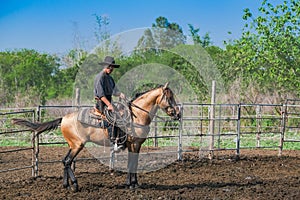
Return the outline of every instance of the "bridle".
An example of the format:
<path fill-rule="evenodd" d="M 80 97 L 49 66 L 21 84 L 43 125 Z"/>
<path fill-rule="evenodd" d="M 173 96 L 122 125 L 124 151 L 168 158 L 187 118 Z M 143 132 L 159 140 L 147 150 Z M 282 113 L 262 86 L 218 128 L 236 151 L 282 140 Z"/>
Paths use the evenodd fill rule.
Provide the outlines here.
<path fill-rule="evenodd" d="M 120 100 L 124 102 L 118 102 L 118 104 L 122 104 L 130 114 L 131 118 L 131 121 L 133 121 L 133 117 L 137 118 L 136 117 L 132 110 L 132 107 L 134 107 L 146 113 L 150 116 L 156 117 L 157 118 L 165 122 L 167 121 L 167 120 L 160 116 L 144 109 L 145 108 L 142 108 L 126 98 Z M 106 115 L 108 120 L 110 123 L 114 123 L 117 122 L 117 124 L 121 124 L 124 125 L 126 124 L 128 119 L 124 119 L 120 117 L 115 116 L 115 115 L 107 110 L 105 110 L 105 115 Z M 169 105 L 162 109 L 167 113 L 170 107 L 175 110 L 171 99 L 169 98 L 168 97 L 166 93 L 168 91 L 164 89 L 163 94 L 159 102 L 157 103 L 160 104 L 163 100 L 165 97 Z"/>
<path fill-rule="evenodd" d="M 107 110 L 105 114 L 109 123 L 113 124 L 117 124 L 120 128 L 120 126 L 128 130 L 128 127 L 131 133 L 131 136 L 135 135 L 134 127 L 135 128 L 141 128 L 147 131 L 151 130 L 149 125 L 145 125 L 139 124 L 134 122 L 134 117 L 138 117 L 133 113 L 132 108 L 134 107 L 146 113 L 150 116 L 152 116 L 158 118 L 164 122 L 167 122 L 168 120 L 153 113 L 150 112 L 152 111 L 147 111 L 146 109 L 142 108 L 134 103 L 134 102 L 129 100 L 125 97 L 126 98 L 120 99 L 122 101 L 117 103 L 117 104 L 121 105 L 125 108 L 126 116 L 125 118 L 121 117 L 121 115 L 117 113 L 113 113 L 108 111 Z M 163 109 L 168 115 L 168 109 L 171 107 L 174 111 L 176 115 L 176 111 L 173 105 L 173 101 L 172 100 L 167 94 L 167 89 L 163 89 L 163 93 L 157 105 L 161 103 L 164 99 L 168 102 L 168 106 L 160 109 Z"/>
<path fill-rule="evenodd" d="M 167 93 L 168 88 L 164 89 L 163 90 L 163 94 L 159 102 L 157 103 L 160 104 L 163 100 L 165 97 L 168 103 L 168 107 L 167 105 L 165 108 L 162 108 L 167 114 L 168 110 L 170 107 L 175 110 L 175 109 L 173 105 L 172 100 L 169 98 L 168 97 L 166 93 Z M 129 101 L 129 107 L 134 107 L 139 109 L 147 113 L 148 115 L 157 117 L 158 118 L 164 121 L 165 123 L 166 121 L 165 119 L 161 117 L 156 114 L 154 114 L 138 106 L 131 101 Z M 135 117 L 136 117 L 132 111 L 131 110 L 131 115 Z"/>
<path fill-rule="evenodd" d="M 163 95 L 161 98 L 159 103 L 161 103 L 165 97 L 167 102 L 168 102 L 168 106 L 167 106 L 164 108 L 162 109 L 164 109 L 166 113 L 168 113 L 168 109 L 171 108 L 175 111 L 175 113 L 171 113 L 173 114 L 177 114 L 176 113 L 175 105 L 174 107 L 173 102 L 171 98 L 167 96 L 166 92 L 167 93 L 169 89 L 167 87 L 165 90 L 164 88 Z"/>
<path fill-rule="evenodd" d="M 127 103 L 129 104 L 129 106 L 137 108 L 145 112 L 149 115 L 154 116 L 164 121 L 165 121 L 165 119 L 161 117 L 156 114 L 154 114 L 138 106 L 132 102 Z M 136 117 L 132 111 L 131 110 L 131 115 L 135 117 Z"/>

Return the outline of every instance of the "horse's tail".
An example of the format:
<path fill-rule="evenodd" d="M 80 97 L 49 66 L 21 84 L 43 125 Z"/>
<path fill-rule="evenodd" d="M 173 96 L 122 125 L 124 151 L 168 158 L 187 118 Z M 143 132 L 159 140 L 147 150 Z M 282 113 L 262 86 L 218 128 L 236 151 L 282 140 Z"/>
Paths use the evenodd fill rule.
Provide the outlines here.
<path fill-rule="evenodd" d="M 30 130 L 38 132 L 35 134 L 38 135 L 43 132 L 46 131 L 54 130 L 55 129 L 61 124 L 62 118 L 59 118 L 52 121 L 41 123 L 35 123 L 22 119 L 18 119 L 14 118 L 13 120 L 12 118 L 12 123 L 15 124 L 27 127 L 30 129 Z"/>

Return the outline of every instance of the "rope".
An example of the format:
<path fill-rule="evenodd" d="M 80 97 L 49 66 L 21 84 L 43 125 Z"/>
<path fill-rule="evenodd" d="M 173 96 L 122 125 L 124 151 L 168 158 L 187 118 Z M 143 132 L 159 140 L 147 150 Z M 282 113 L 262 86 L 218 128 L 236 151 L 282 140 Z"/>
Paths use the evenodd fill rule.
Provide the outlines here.
<path fill-rule="evenodd" d="M 107 110 L 107 107 L 104 111 L 104 113 L 106 117 L 106 119 L 111 125 L 119 127 L 119 128 L 126 133 L 123 137 L 119 138 L 120 139 L 125 137 L 125 139 L 121 140 L 122 142 L 117 144 L 122 144 L 126 141 L 128 133 L 128 131 L 132 133 L 129 134 L 134 137 L 135 133 L 134 129 L 137 128 L 141 128 L 145 130 L 147 133 L 150 129 L 149 125 L 142 125 L 135 123 L 134 123 L 132 118 L 134 115 L 131 109 L 133 107 L 135 107 L 148 114 L 151 115 L 155 116 L 160 119 L 164 121 L 166 121 L 165 119 L 155 114 L 153 114 L 146 110 L 140 107 L 133 103 L 134 102 L 128 101 L 126 103 L 126 99 L 121 99 L 121 101 L 112 103 L 114 107 L 114 112 Z"/>
<path fill-rule="evenodd" d="M 116 111 L 112 112 L 106 109 L 104 111 L 105 117 L 106 115 L 107 121 L 111 124 L 116 125 L 119 127 L 126 126 L 129 122 L 130 124 L 130 112 L 128 106 L 122 102 L 113 102 L 114 110 Z"/>

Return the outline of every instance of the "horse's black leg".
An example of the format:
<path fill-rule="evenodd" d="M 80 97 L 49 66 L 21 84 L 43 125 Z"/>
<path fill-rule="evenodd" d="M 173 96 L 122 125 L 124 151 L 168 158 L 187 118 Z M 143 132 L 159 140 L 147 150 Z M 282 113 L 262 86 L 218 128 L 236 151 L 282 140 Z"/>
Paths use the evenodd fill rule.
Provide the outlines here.
<path fill-rule="evenodd" d="M 78 148 L 74 149 L 71 149 L 64 160 L 63 161 L 65 167 L 64 170 L 64 180 L 63 185 L 64 187 L 68 187 L 69 186 L 68 179 L 69 177 L 71 180 L 72 188 L 74 192 L 77 192 L 78 190 L 78 183 L 73 171 L 71 167 L 72 163 L 74 159 L 82 149 L 83 147 L 83 145 Z"/>
<path fill-rule="evenodd" d="M 139 154 L 138 153 L 134 153 L 130 152 L 128 154 L 128 171 L 126 183 L 128 187 L 132 189 L 133 188 L 138 187 L 137 173 L 138 161 Z"/>
<path fill-rule="evenodd" d="M 68 158 L 70 154 L 71 150 L 72 149 L 70 149 L 65 157 L 62 161 L 64 165 L 63 181 L 63 186 L 64 188 L 68 188 L 69 186 L 69 181 L 68 170 L 68 166 L 66 166 L 66 161 Z"/>
<path fill-rule="evenodd" d="M 78 190 L 78 183 L 73 171 L 71 168 L 72 167 L 68 168 L 68 174 L 71 180 L 72 188 L 71 189 L 75 192 L 79 191 Z"/>
<path fill-rule="evenodd" d="M 127 187 L 130 187 L 128 188 L 133 189 L 139 187 L 138 181 L 137 178 L 137 173 L 132 173 L 128 172 L 127 177 L 127 184 L 126 182 Z"/>

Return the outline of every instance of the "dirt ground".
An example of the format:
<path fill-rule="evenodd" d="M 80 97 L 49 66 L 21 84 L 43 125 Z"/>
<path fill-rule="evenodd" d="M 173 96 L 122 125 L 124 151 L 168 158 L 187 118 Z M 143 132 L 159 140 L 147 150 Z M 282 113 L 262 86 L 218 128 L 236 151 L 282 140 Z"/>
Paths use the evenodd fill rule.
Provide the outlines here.
<path fill-rule="evenodd" d="M 59 163 L 40 164 L 40 176 L 37 178 L 31 178 L 31 169 L 24 169 L 16 171 L 0 173 L 0 199 L 119 199 L 240 199 L 281 199 L 300 199 L 300 151 L 284 151 L 283 156 L 277 157 L 277 151 L 267 150 L 243 150 L 238 160 L 233 153 L 225 152 L 216 153 L 216 158 L 212 160 L 205 158 L 199 158 L 199 153 L 194 153 L 184 154 L 183 161 L 177 161 L 159 170 L 146 173 L 138 173 L 140 187 L 136 189 L 127 189 L 125 186 L 126 172 L 116 172 L 112 175 L 107 166 L 102 164 L 97 160 L 89 160 L 76 163 L 76 170 L 75 174 L 78 179 L 79 187 L 79 192 L 75 193 L 62 187 L 62 175 L 63 165 Z M 12 167 L 17 167 L 31 165 L 31 150 L 14 153 L 4 154 L 0 154 L 0 171 Z M 55 160 L 61 160 L 67 150 L 66 148 L 50 147 L 46 147 L 42 150 L 48 153 L 45 159 L 51 158 Z M 87 149 L 79 154 L 82 156 L 88 155 Z M 0 151 L 6 150 L 1 146 Z"/>

